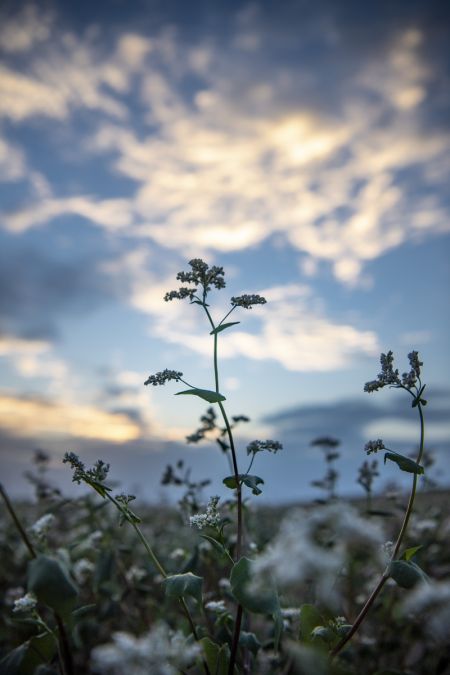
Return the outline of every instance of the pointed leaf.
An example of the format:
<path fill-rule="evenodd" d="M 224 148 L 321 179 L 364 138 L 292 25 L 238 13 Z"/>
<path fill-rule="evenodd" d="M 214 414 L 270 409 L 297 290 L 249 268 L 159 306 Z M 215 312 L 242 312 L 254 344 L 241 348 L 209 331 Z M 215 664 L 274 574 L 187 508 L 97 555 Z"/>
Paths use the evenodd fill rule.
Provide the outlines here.
<path fill-rule="evenodd" d="M 199 642 L 203 651 L 204 658 L 212 675 L 227 675 L 229 664 L 230 652 L 228 644 L 224 644 L 220 646 L 207 637 L 203 637 Z"/>
<path fill-rule="evenodd" d="M 78 595 L 78 591 L 76 585 L 70 578 L 62 563 L 58 560 L 45 555 L 39 555 L 28 563 L 28 590 L 34 592 L 39 601 L 51 608 L 63 616 L 69 614 L 74 608 Z"/>
<path fill-rule="evenodd" d="M 192 395 L 197 396 L 210 403 L 215 403 L 227 400 L 223 395 L 214 391 L 210 390 L 194 388 L 175 393 L 175 395 Z"/>
<path fill-rule="evenodd" d="M 419 464 L 410 458 L 404 456 L 393 452 L 386 452 L 384 456 L 384 462 L 385 464 L 387 459 L 388 459 L 396 463 L 402 471 L 415 474 L 424 474 L 424 468 Z"/>
<path fill-rule="evenodd" d="M 419 546 L 412 547 L 405 550 L 402 556 L 403 560 L 410 561 L 413 556 L 417 553 L 417 551 L 424 547 L 422 546 L 424 545 L 417 545 Z"/>
<path fill-rule="evenodd" d="M 165 587 L 166 597 L 179 598 L 188 595 L 194 598 L 201 604 L 202 600 L 202 588 L 203 578 L 195 575 L 190 572 L 182 574 L 178 574 L 166 577 L 163 582 Z"/>
<path fill-rule="evenodd" d="M 218 326 L 210 332 L 210 336 L 218 333 L 226 329 L 227 328 L 240 323 L 241 322 L 237 321 L 235 322 L 229 322 Z"/>
<path fill-rule="evenodd" d="M 211 536 L 204 534 L 199 535 L 211 544 L 216 551 L 222 556 L 224 556 L 231 560 L 234 564 L 234 562 L 225 546 Z"/>
<path fill-rule="evenodd" d="M 239 474 L 238 476 L 239 482 L 244 484 L 248 487 L 252 489 L 252 494 L 259 495 L 262 491 L 257 486 L 260 484 L 264 484 L 264 480 L 257 476 L 245 474 Z M 235 489 L 237 486 L 236 476 L 229 476 L 222 480 L 224 484 L 231 489 Z"/>

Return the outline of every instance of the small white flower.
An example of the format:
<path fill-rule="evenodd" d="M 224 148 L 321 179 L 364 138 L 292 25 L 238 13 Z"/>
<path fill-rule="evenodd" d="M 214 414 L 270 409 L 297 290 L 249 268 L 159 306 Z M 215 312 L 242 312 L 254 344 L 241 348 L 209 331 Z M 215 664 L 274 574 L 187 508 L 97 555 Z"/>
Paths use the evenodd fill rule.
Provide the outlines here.
<path fill-rule="evenodd" d="M 206 513 L 198 514 L 191 516 L 189 520 L 191 527 L 195 526 L 200 530 L 207 526 L 216 527 L 220 525 L 221 519 L 219 511 L 218 513 L 217 505 L 219 501 L 220 497 L 214 496 L 210 498 L 206 508 Z"/>
<path fill-rule="evenodd" d="M 218 601 L 210 601 L 205 604 L 205 608 L 210 611 L 216 613 L 221 613 L 226 611 L 226 607 L 224 602 L 225 601 L 222 600 Z"/>
<path fill-rule="evenodd" d="M 74 563 L 73 568 L 73 573 L 77 582 L 81 584 L 85 583 L 92 574 L 96 566 L 89 560 L 85 558 L 81 558 Z"/>
<path fill-rule="evenodd" d="M 49 531 L 55 522 L 55 518 L 53 514 L 46 514 L 39 519 L 31 526 L 30 531 L 37 540 L 44 541 Z"/>
<path fill-rule="evenodd" d="M 126 571 L 125 576 L 126 580 L 130 583 L 134 583 L 139 582 L 147 575 L 147 570 L 141 567 L 135 566 L 137 565 L 133 565 Z"/>
<path fill-rule="evenodd" d="M 196 644 L 190 643 L 181 632 L 172 632 L 165 624 L 158 624 L 152 628 L 150 632 L 138 638 L 128 633 L 122 632 L 117 632 L 113 634 L 111 643 L 94 648 L 91 654 L 92 661 L 96 671 L 110 675 L 149 675 L 176 675 L 180 668 L 190 663 L 200 653 L 200 647 Z"/>
<path fill-rule="evenodd" d="M 14 605 L 13 612 L 16 613 L 22 613 L 29 612 L 35 609 L 37 603 L 37 599 L 33 592 L 28 592 L 27 594 L 20 598 L 14 601 Z"/>

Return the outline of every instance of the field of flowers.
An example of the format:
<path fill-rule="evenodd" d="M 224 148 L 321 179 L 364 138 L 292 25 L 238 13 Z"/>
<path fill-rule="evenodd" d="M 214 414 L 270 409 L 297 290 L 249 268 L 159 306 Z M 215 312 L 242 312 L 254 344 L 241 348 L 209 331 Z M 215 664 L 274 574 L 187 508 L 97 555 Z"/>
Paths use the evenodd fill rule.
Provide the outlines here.
<path fill-rule="evenodd" d="M 378 439 L 366 442 L 367 456 L 355 477 L 366 497 L 352 503 L 336 496 L 338 440 L 324 436 L 311 441 L 324 453 L 325 475 L 313 483 L 324 495 L 314 503 L 268 508 L 261 501 L 262 478 L 251 472 L 260 452 L 278 453 L 283 445 L 271 439 L 253 441 L 247 445 L 247 469 L 238 466 L 233 429 L 248 419 L 242 415 L 228 419 L 220 386 L 217 347 L 219 334 L 237 323 L 225 321 L 234 310 L 265 304 L 263 296 L 246 294 L 231 298 L 231 308 L 219 323 L 212 318 L 208 293 L 225 288 L 224 269 L 193 259 L 188 272 L 180 272 L 176 278 L 185 285 L 166 294 L 166 301 L 187 299 L 205 312 L 213 345 L 214 389 L 202 389 L 190 384 L 179 371 L 166 369 L 149 376 L 144 384 L 155 386 L 181 382 L 187 387 L 176 394 L 196 396 L 209 404 L 196 430 L 186 439 L 189 444 L 213 440 L 229 460 L 229 474 L 222 479 L 230 498 L 207 495 L 208 481 L 197 482 L 182 461 L 166 468 L 160 483 L 179 487 L 179 507 L 136 504 L 134 496 L 119 492 L 108 480 L 109 467 L 100 459 L 90 468 L 72 451 L 63 457 L 74 482 L 90 488 L 77 499 L 68 499 L 47 481 L 48 455 L 38 450 L 34 470 L 27 475 L 36 492 L 34 502 L 14 504 L 1 484 L 0 541 L 0 675 L 331 675 L 450 675 L 450 492 L 435 488 L 426 473 L 433 460 L 425 447 L 425 386 L 422 382 L 422 363 L 416 350 L 408 354 L 409 370 L 401 375 L 395 367 L 392 351 L 381 355 L 381 372 L 363 388 L 369 394 L 391 386 L 417 411 L 419 447 L 414 457 L 402 455 Z M 382 469 L 373 455 L 379 453 L 410 476 L 410 492 L 373 494 L 373 481 Z"/>
<path fill-rule="evenodd" d="M 399 529 L 406 497 L 400 494 L 376 497 L 372 515 L 368 515 L 363 501 L 350 504 L 342 500 L 281 508 L 245 506 L 248 557 L 261 560 L 261 568 L 277 566 L 282 631 L 278 650 L 274 646 L 274 623 L 269 612 L 245 613 L 241 638 L 242 665 L 235 672 L 272 673 L 368 673 L 449 674 L 450 584 L 450 493 L 436 490 L 420 492 L 405 547 L 423 545 L 414 558 L 431 580 L 405 589 L 390 579 L 357 635 L 331 664 L 327 654 L 347 624 L 352 621 L 374 586 L 384 564 L 385 550 Z M 77 592 L 65 617 L 73 673 L 204 673 L 201 655 L 209 662 L 211 673 L 227 673 L 227 652 L 232 639 L 236 600 L 229 579 L 233 565 L 208 538 L 209 526 L 199 531 L 190 526 L 186 510 L 189 496 L 179 508 L 139 507 L 144 537 L 157 545 L 160 558 L 168 575 L 189 573 L 202 580 L 199 592 L 186 597 L 199 640 L 187 639 L 191 629 L 177 597 L 171 597 L 145 549 L 127 523 L 119 528 L 117 512 L 93 493 L 70 502 L 40 484 L 40 499 L 32 504 L 19 504 L 15 509 L 36 551 L 59 562 L 71 581 L 66 593 Z M 58 673 L 58 645 L 45 629 L 55 630 L 54 598 L 30 608 L 25 605 L 30 554 L 9 514 L 3 509 L 0 525 L 1 585 L 0 672 L 5 675 Z M 233 501 L 221 505 L 220 515 L 224 520 L 233 519 Z M 270 603 L 265 582 L 257 592 Z M 269 541 L 274 545 L 264 556 Z"/>

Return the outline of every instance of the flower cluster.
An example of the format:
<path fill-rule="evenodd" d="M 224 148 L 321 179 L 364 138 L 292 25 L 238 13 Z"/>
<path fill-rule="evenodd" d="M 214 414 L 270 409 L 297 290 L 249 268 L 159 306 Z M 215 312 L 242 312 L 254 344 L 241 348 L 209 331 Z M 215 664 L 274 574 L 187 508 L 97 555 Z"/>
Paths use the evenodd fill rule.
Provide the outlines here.
<path fill-rule="evenodd" d="M 145 386 L 151 384 L 154 386 L 163 385 L 167 382 L 173 380 L 178 381 L 182 378 L 183 374 L 182 372 L 171 370 L 165 369 L 164 371 L 160 371 L 153 375 L 150 375 L 144 383 Z"/>
<path fill-rule="evenodd" d="M 190 525 L 196 527 L 200 530 L 207 526 L 214 527 L 219 527 L 221 520 L 220 514 L 217 508 L 218 503 L 220 498 L 218 496 L 214 496 L 210 498 L 206 508 L 206 512 L 202 514 L 197 514 L 190 517 Z"/>
<path fill-rule="evenodd" d="M 394 359 L 392 351 L 388 351 L 386 355 L 382 353 L 380 357 L 381 367 L 381 371 L 378 375 L 377 379 L 366 383 L 363 390 L 369 393 L 382 388 L 387 385 L 397 387 L 403 387 L 409 390 L 415 386 L 420 377 L 421 367 L 424 363 L 419 360 L 419 355 L 417 351 L 413 351 L 408 354 L 408 358 L 411 369 L 408 373 L 403 373 L 402 378 L 400 378 L 398 369 L 394 369 L 393 365 Z"/>
<path fill-rule="evenodd" d="M 217 613 L 219 614 L 227 611 L 224 600 L 221 600 L 217 601 L 210 601 L 205 604 L 205 609 L 206 609 L 212 612 Z"/>
<path fill-rule="evenodd" d="M 69 452 L 64 455 L 63 463 L 69 463 L 71 467 L 74 471 L 72 481 L 79 484 L 83 481 L 91 484 L 102 483 L 107 477 L 109 470 L 109 464 L 107 464 L 101 460 L 97 460 L 92 469 L 86 470 L 84 464 L 75 453 Z"/>
<path fill-rule="evenodd" d="M 235 307 L 241 307 L 247 309 L 251 309 L 253 305 L 262 304 L 266 304 L 266 299 L 258 294 L 254 294 L 250 295 L 248 294 L 244 294 L 240 296 L 235 296 L 231 298 L 231 304 Z"/>
<path fill-rule="evenodd" d="M 375 453 L 381 450 L 387 449 L 382 440 L 383 439 L 379 439 L 375 440 L 371 440 L 366 443 L 364 449 L 367 454 Z"/>
<path fill-rule="evenodd" d="M 372 484 L 376 476 L 379 476 L 378 468 L 378 464 L 377 460 L 373 460 L 370 462 L 366 460 L 359 468 L 359 472 L 358 476 L 357 481 L 363 488 L 366 492 L 370 492 L 372 488 Z"/>
<path fill-rule="evenodd" d="M 55 522 L 55 518 L 53 514 L 46 514 L 39 519 L 31 526 L 30 531 L 35 538 L 40 542 L 44 542 L 46 538 L 49 531 Z"/>
<path fill-rule="evenodd" d="M 264 441 L 256 440 L 247 445 L 247 455 L 254 454 L 258 452 L 266 450 L 275 453 L 283 448 L 282 444 L 277 441 L 269 440 Z"/>
<path fill-rule="evenodd" d="M 14 605 L 13 612 L 16 613 L 21 613 L 30 612 L 34 610 L 37 604 L 37 599 L 33 592 L 28 592 L 27 594 L 20 598 L 14 601 Z"/>
<path fill-rule="evenodd" d="M 200 285 L 203 290 L 203 299 L 213 286 L 217 289 L 225 288 L 224 271 L 223 267 L 213 266 L 209 267 L 203 260 L 196 258 L 188 262 L 192 270 L 187 272 L 182 271 L 178 273 L 176 278 L 183 283 L 192 284 L 194 287 L 183 286 L 176 290 L 166 293 L 164 297 L 164 301 L 170 301 L 174 299 L 183 299 L 187 297 L 192 301 Z"/>
<path fill-rule="evenodd" d="M 408 389 L 410 389 L 416 385 L 418 378 L 420 378 L 420 369 L 423 364 L 419 359 L 418 351 L 413 351 L 407 355 L 408 357 L 411 368 L 410 371 L 402 374 L 402 385 Z"/>
<path fill-rule="evenodd" d="M 188 643 L 180 631 L 172 632 L 167 625 L 157 624 L 146 634 L 138 638 L 126 632 L 119 632 L 113 633 L 113 642 L 94 648 L 91 655 L 96 672 L 118 675 L 125 673 L 129 675 L 146 675 L 150 672 L 154 675 L 175 675 L 198 656 L 200 648 L 197 644 Z"/>

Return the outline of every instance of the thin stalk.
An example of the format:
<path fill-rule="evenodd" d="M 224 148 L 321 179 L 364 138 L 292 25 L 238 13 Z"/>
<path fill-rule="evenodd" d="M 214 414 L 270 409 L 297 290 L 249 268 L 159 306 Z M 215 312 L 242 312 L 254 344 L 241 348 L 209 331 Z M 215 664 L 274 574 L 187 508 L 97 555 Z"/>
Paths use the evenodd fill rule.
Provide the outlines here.
<path fill-rule="evenodd" d="M 74 675 L 73 661 L 69 641 L 63 620 L 57 612 L 53 611 L 54 616 L 58 627 L 58 656 L 62 675 Z M 3 486 L 0 483 L 0 493 L 4 501 L 8 511 L 32 559 L 37 558 L 37 553 L 24 528 Z M 54 635 L 53 631 L 49 628 L 50 633 Z"/>
<path fill-rule="evenodd" d="M 164 579 L 169 576 L 153 550 L 145 536 L 136 522 L 128 520 L 132 526 L 145 548 L 152 562 L 161 575 Z M 180 603 L 183 609 L 189 624 L 194 639 L 198 642 L 199 638 L 191 613 L 184 597 L 180 597 Z M 116 507 L 119 511 L 123 512 L 121 505 L 107 492 L 106 493 L 107 497 Z M 211 675 L 207 664 L 205 660 L 202 660 L 206 675 Z"/>
<path fill-rule="evenodd" d="M 1 483 L 0 484 L 0 493 L 5 503 L 7 509 L 23 541 L 29 552 L 31 558 L 37 557 L 37 554 L 29 538 L 20 521 L 8 496 Z"/>
<path fill-rule="evenodd" d="M 389 577 L 388 568 L 389 570 L 389 564 L 375 588 L 372 592 L 349 631 L 334 648 L 330 655 L 334 657 L 339 653 L 352 637 L 358 629 L 382 588 Z M 414 474 L 412 485 L 407 507 L 403 521 L 394 549 L 390 562 L 392 562 L 396 559 L 407 529 L 410 517 L 412 513 L 417 487 L 418 474 Z M 417 463 L 420 464 L 424 449 L 425 427 L 423 412 L 421 402 L 417 404 L 420 420 L 420 445 L 417 459 Z"/>
<path fill-rule="evenodd" d="M 235 445 L 231 427 L 223 404 L 220 400 L 218 403 L 226 428 L 230 446 L 234 476 L 236 485 L 237 515 L 237 531 L 236 554 L 236 561 L 240 560 L 242 548 L 242 490 L 239 478 L 239 473 Z M 236 617 L 229 664 L 228 675 L 233 675 L 239 641 L 243 610 L 242 605 L 238 604 L 236 612 Z M 220 393 L 219 388 L 218 355 L 218 336 L 216 332 L 214 334 L 214 344 L 213 355 L 216 393 Z M 215 324 L 205 304 L 203 305 L 213 331 L 215 330 Z"/>

